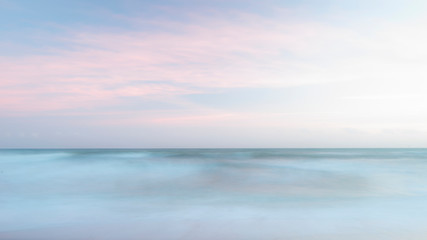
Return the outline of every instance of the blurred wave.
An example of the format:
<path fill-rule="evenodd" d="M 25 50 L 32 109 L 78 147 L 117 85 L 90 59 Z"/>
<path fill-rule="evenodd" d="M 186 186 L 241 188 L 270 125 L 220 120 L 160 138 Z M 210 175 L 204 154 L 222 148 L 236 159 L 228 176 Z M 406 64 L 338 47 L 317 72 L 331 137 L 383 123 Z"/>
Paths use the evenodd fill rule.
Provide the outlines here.
<path fill-rule="evenodd" d="M 356 217 L 373 220 L 371 215 L 361 215 L 355 212 L 392 205 L 397 207 L 392 209 L 382 209 L 383 220 L 376 219 L 377 223 L 389 223 L 394 216 L 402 216 L 405 211 L 413 212 L 416 205 L 418 209 L 427 196 L 427 149 L 421 149 L 61 149 L 48 150 L 0 150 L 0 240 L 3 239 L 1 233 L 31 228 L 71 225 L 82 222 L 126 221 L 123 219 L 145 219 L 160 215 L 167 216 L 166 221 L 178 217 L 174 213 L 182 211 L 190 212 L 200 208 L 223 212 L 225 218 L 232 217 L 223 209 L 248 209 L 261 212 L 266 217 L 279 217 L 269 211 L 292 212 L 294 217 L 306 214 L 329 219 L 330 223 L 337 224 L 338 220 L 351 221 Z M 326 206 L 334 206 L 338 211 L 322 212 Z M 289 219 L 280 215 L 280 221 Z M 425 218 L 419 217 L 417 221 L 423 222 Z M 340 216 L 330 220 L 331 216 Z"/>

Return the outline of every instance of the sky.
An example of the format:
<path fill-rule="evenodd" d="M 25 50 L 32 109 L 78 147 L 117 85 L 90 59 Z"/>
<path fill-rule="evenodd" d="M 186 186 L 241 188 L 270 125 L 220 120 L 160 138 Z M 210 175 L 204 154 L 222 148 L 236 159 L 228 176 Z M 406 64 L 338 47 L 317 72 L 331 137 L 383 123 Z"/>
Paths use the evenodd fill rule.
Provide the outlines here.
<path fill-rule="evenodd" d="M 427 2 L 406 0 L 348 0 L 263 0 L 159 0 L 155 1 L 139 0 L 0 0 L 0 148 L 260 148 L 427 147 L 427 93 Z"/>

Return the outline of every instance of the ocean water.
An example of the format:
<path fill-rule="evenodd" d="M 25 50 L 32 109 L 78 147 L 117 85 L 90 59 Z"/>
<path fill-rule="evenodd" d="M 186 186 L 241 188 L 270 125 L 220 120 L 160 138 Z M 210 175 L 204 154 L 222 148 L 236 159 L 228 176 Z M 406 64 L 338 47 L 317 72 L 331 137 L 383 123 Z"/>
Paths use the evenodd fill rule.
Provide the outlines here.
<path fill-rule="evenodd" d="M 0 150 L 0 239 L 15 240 L 84 240 L 88 239 L 127 240 L 145 239 L 150 240 L 218 240 L 261 240 L 384 239 L 427 239 L 427 153 L 427 149 L 149 149 L 69 149 L 63 150 Z"/>

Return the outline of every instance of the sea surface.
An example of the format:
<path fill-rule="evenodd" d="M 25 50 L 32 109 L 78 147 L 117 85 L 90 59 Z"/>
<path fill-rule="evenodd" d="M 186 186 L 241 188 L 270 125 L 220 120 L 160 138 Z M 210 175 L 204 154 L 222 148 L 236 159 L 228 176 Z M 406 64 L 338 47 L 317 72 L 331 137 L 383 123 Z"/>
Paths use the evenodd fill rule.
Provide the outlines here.
<path fill-rule="evenodd" d="M 11 240 L 98 240 L 259 240 L 300 240 L 407 239 L 416 240 L 427 239 L 427 149 L 72 149 L 56 150 L 0 150 L 0 240 Z"/>

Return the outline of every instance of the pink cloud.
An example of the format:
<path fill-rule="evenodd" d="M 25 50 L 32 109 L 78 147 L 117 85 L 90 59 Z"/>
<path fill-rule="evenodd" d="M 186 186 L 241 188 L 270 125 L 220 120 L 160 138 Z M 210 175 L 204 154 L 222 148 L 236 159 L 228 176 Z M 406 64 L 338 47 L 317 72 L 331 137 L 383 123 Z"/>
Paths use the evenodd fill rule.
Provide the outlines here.
<path fill-rule="evenodd" d="M 23 111 L 45 111 L 103 105 L 120 104 L 119 98 L 123 96 L 155 96 L 159 98 L 193 93 L 208 92 L 210 88 L 247 87 L 279 87 L 326 81 L 312 76 L 325 71 L 320 65 L 297 59 L 324 53 L 323 45 L 330 40 L 347 42 L 355 36 L 350 33 L 315 23 L 284 23 L 276 19 L 267 19 L 257 16 L 243 15 L 236 21 L 229 20 L 213 21 L 203 19 L 197 24 L 175 24 L 174 31 L 139 32 L 135 31 L 117 33 L 105 32 L 72 32 L 69 39 L 63 41 L 71 46 L 71 50 L 58 49 L 55 55 L 15 57 L 4 57 L 0 58 L 2 98 L 0 104 L 0 109 Z"/>

